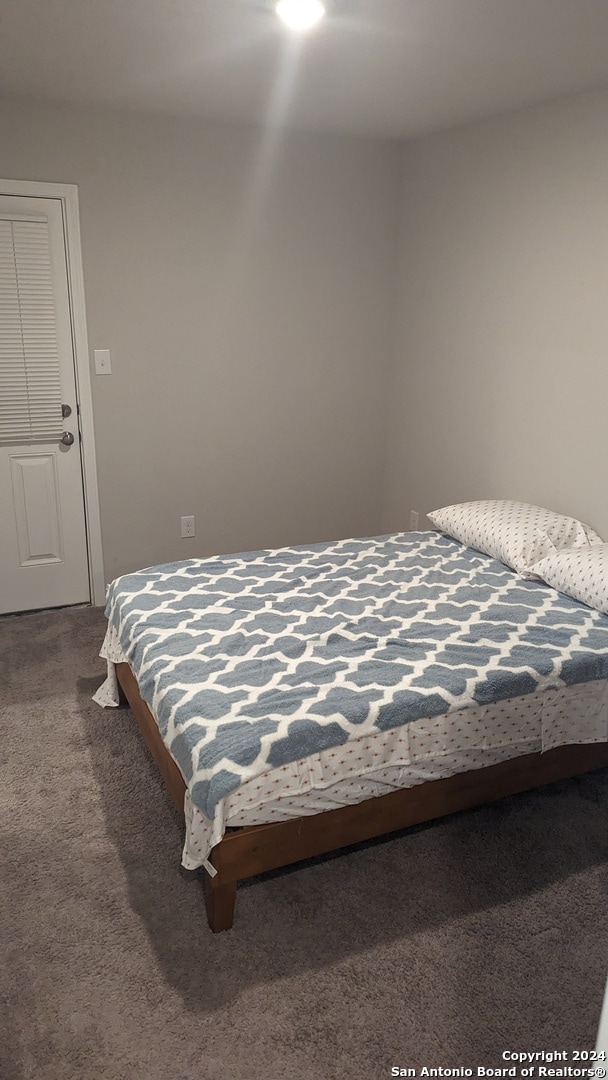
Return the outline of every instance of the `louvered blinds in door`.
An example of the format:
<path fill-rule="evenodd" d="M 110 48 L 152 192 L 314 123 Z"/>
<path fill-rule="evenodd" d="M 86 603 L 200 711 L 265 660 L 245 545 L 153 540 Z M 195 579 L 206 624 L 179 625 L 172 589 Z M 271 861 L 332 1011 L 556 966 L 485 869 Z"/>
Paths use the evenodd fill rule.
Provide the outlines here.
<path fill-rule="evenodd" d="M 13 445 L 60 440 L 63 428 L 57 329 L 54 300 L 48 223 L 45 218 L 25 219 L 1 217 L 0 222 L 0 443 Z"/>

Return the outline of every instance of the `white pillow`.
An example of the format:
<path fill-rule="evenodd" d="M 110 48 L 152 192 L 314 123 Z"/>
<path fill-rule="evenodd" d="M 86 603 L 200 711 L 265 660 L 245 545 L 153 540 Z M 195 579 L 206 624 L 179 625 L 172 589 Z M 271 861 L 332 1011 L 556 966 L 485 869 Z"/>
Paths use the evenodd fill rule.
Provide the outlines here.
<path fill-rule="evenodd" d="M 570 596 L 605 614 L 608 614 L 608 543 L 602 543 L 586 548 L 572 548 L 556 552 L 548 556 L 533 566 L 533 573 L 557 590 Z"/>
<path fill-rule="evenodd" d="M 451 505 L 430 513 L 428 517 L 437 528 L 468 546 L 473 547 L 505 563 L 525 577 L 535 576 L 529 568 L 557 550 L 568 548 L 587 548 L 592 544 L 602 544 L 602 538 L 590 528 L 579 521 L 533 505 L 510 500 L 482 500 Z"/>

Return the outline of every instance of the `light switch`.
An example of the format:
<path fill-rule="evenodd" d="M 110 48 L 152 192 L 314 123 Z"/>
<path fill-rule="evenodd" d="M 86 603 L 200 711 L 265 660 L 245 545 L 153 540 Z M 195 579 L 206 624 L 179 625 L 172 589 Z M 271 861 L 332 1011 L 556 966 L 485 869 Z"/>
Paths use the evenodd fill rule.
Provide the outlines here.
<path fill-rule="evenodd" d="M 95 371 L 97 375 L 104 375 L 111 374 L 111 368 L 110 351 L 107 349 L 100 349 L 98 350 L 94 350 Z"/>

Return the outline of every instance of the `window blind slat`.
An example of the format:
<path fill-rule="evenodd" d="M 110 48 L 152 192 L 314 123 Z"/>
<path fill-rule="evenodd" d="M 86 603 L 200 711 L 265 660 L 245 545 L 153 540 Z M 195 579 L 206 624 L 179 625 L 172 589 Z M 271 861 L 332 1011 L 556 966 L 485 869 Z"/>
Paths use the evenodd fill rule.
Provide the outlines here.
<path fill-rule="evenodd" d="M 62 398 L 48 224 L 46 220 L 8 219 L 0 218 L 0 442 L 12 444 L 55 441 L 61 437 L 63 426 L 61 411 Z"/>

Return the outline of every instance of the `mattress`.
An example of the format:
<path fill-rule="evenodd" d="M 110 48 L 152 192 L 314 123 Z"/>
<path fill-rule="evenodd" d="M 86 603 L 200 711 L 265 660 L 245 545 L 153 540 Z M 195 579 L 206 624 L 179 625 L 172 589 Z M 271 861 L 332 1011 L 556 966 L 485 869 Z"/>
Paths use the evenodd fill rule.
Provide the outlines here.
<path fill-rule="evenodd" d="M 247 783 L 222 802 L 212 823 L 195 807 L 186 791 L 185 804 L 187 826 L 181 865 L 190 870 L 206 865 L 208 853 L 221 840 L 226 828 L 250 826 L 320 813 L 435 780 L 565 745 L 608 741 L 608 681 L 599 681 L 561 690 L 507 700 L 499 705 L 469 709 L 418 722 L 385 735 L 367 737 L 337 751 L 330 751 L 284 766 Z"/>
<path fill-rule="evenodd" d="M 119 579 L 111 587 L 106 611 L 109 622 L 103 653 L 110 663 L 127 661 L 187 784 L 184 866 L 201 865 L 227 825 L 258 823 L 283 815 L 311 813 L 498 760 L 571 742 L 606 740 L 605 680 L 608 673 L 608 618 L 536 582 L 523 581 L 502 564 L 436 533 L 406 534 L 168 564 Z M 108 682 L 95 697 L 103 705 L 115 696 L 110 669 Z"/>

